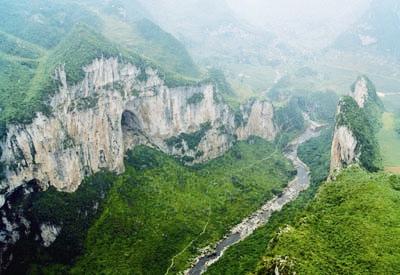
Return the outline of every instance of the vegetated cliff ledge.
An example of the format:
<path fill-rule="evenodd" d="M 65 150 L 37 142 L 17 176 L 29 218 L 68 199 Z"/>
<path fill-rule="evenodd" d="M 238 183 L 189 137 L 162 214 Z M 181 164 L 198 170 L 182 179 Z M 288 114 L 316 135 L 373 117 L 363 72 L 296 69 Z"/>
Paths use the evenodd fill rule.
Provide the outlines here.
<path fill-rule="evenodd" d="M 1 161 L 4 170 L 1 185 L 0 207 L 5 203 L 7 195 L 23 184 L 35 180 L 43 190 L 54 185 L 58 190 L 71 192 L 77 189 L 84 177 L 103 169 L 120 173 L 124 171 L 123 159 L 126 151 L 139 144 L 144 144 L 156 147 L 164 152 L 180 157 L 187 163 L 202 162 L 219 156 L 231 147 L 235 139 L 246 139 L 253 134 L 272 141 L 278 132 L 273 120 L 274 112 L 271 103 L 264 101 L 253 101 L 242 107 L 240 113 L 236 113 L 225 104 L 212 84 L 200 84 L 196 86 L 168 88 L 155 70 L 149 67 L 141 69 L 132 64 L 119 62 L 118 58 L 99 58 L 84 68 L 85 76 L 82 81 L 74 85 L 68 84 L 65 69 L 61 66 L 56 70 L 55 77 L 59 85 L 58 92 L 50 99 L 51 117 L 38 113 L 31 124 L 14 124 L 8 126 L 6 135 L 0 143 L 2 152 Z"/>
<path fill-rule="evenodd" d="M 331 175 L 356 162 L 369 171 L 375 172 L 381 169 L 381 160 L 378 143 L 377 144 L 376 134 L 379 127 L 379 119 L 383 110 L 383 105 L 377 95 L 375 87 L 367 77 L 361 75 L 353 85 L 350 96 L 346 96 L 341 99 L 338 105 L 336 120 L 336 124 L 333 138 L 331 152 Z"/>

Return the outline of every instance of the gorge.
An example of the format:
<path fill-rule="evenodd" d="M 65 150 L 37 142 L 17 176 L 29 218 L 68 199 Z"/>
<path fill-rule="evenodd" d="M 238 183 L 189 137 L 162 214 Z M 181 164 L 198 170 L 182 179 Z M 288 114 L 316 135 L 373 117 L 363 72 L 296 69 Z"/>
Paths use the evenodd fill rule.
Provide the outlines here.
<path fill-rule="evenodd" d="M 289 1 L 270 2 L 257 0 L 247 3 L 235 0 L 31 0 L 0 1 L 0 274 L 193 274 L 197 275 L 400 274 L 400 163 L 399 44 L 399 6 L 396 0 L 313 1 L 298 0 L 295 5 Z"/>
<path fill-rule="evenodd" d="M 257 211 L 230 230 L 230 232 L 212 248 L 204 249 L 204 254 L 195 259 L 191 268 L 185 271 L 185 274 L 194 275 L 198 275 L 204 273 L 208 267 L 219 260 L 227 249 L 236 243 L 242 241 L 248 237 L 258 228 L 266 224 L 273 213 L 281 210 L 284 206 L 297 198 L 301 192 L 306 190 L 310 184 L 310 168 L 298 158 L 298 150 L 299 146 L 313 138 L 318 137 L 324 125 L 319 124 L 310 120 L 306 115 L 308 126 L 304 133 L 297 137 L 287 145 L 285 156 L 291 160 L 297 171 L 297 175 L 280 194 L 265 204 Z"/>
<path fill-rule="evenodd" d="M 83 69 L 85 76 L 81 82 L 73 85 L 68 84 L 65 70 L 60 66 L 56 71 L 56 80 L 59 85 L 58 90 L 50 101 L 52 113 L 49 117 L 39 112 L 30 125 L 16 124 L 8 126 L 6 135 L 0 146 L 2 150 L 1 161 L 4 167 L 4 178 L 2 182 L 1 205 L 7 204 L 7 198 L 22 186 L 28 194 L 30 189 L 23 187 L 32 182 L 44 190 L 52 186 L 63 192 L 75 192 L 84 178 L 102 170 L 121 173 L 125 170 L 124 159 L 126 152 L 138 145 L 147 145 L 179 158 L 189 164 L 193 164 L 216 158 L 228 150 L 236 140 L 245 140 L 253 135 L 272 141 L 276 136 L 279 130 L 274 118 L 274 107 L 267 101 L 254 100 L 240 107 L 238 115 L 224 103 L 214 85 L 205 83 L 194 86 L 168 88 L 155 70 L 147 67 L 144 71 L 132 64 L 121 63 L 117 58 L 99 58 Z M 29 223 L 24 217 L 17 215 L 8 216 L 3 212 L 2 238 L 4 242 L 15 243 L 19 237 L 18 228 L 20 223 L 29 228 Z M 9 204 L 8 209 L 14 208 Z"/>

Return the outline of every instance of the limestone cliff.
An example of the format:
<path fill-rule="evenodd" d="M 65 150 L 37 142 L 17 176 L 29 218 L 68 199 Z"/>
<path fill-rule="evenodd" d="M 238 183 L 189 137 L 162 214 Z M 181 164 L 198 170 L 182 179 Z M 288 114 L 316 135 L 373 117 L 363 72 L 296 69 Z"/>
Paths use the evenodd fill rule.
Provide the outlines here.
<path fill-rule="evenodd" d="M 52 115 L 48 117 L 39 112 L 31 124 L 26 125 L 22 124 L 9 125 L 5 138 L 1 141 L 0 146 L 2 151 L 1 160 L 5 169 L 1 187 L 0 207 L 4 204 L 7 195 L 19 186 L 35 179 L 43 190 L 52 185 L 61 191 L 75 191 L 84 177 L 103 169 L 120 173 L 124 171 L 124 154 L 138 144 L 145 144 L 156 147 L 165 152 L 182 158 L 189 163 L 205 161 L 223 154 L 232 144 L 236 138 L 245 139 L 252 135 L 256 135 L 272 141 L 277 134 L 273 119 L 273 107 L 270 103 L 255 101 L 242 108 L 244 120 L 239 125 L 235 119 L 235 113 L 220 99 L 212 84 L 200 84 L 196 86 L 171 88 L 167 87 L 154 69 L 149 68 L 142 70 L 131 64 L 119 62 L 117 58 L 101 59 L 94 60 L 92 64 L 84 68 L 85 74 L 83 81 L 74 85 L 68 85 L 64 67 L 57 68 L 56 78 L 60 85 L 50 103 Z"/>
<path fill-rule="evenodd" d="M 338 105 L 335 130 L 334 132 L 331 151 L 331 161 L 330 170 L 332 174 L 354 163 L 358 163 L 368 170 L 373 171 L 379 170 L 380 166 L 380 157 L 379 150 L 375 136 L 376 131 L 379 127 L 379 118 L 382 105 L 377 96 L 375 88 L 368 78 L 360 76 L 353 86 L 350 96 L 346 96 L 341 99 Z"/>
<path fill-rule="evenodd" d="M 351 88 L 350 96 L 352 96 L 357 103 L 360 108 L 371 108 L 371 105 L 376 106 L 376 107 L 381 109 L 383 108 L 383 104 L 377 94 L 375 86 L 369 78 L 365 76 L 360 76 L 354 83 Z"/>
<path fill-rule="evenodd" d="M 355 82 L 354 88 L 352 90 L 352 95 L 355 100 L 360 108 L 363 108 L 369 96 L 369 93 L 367 83 L 367 79 L 364 77 L 360 77 L 360 79 L 359 80 Z"/>
<path fill-rule="evenodd" d="M 334 133 L 331 152 L 331 172 L 339 170 L 357 161 L 359 156 L 356 151 L 357 146 L 357 142 L 356 138 L 353 133 L 348 127 L 344 126 L 340 126 L 336 128 Z"/>
<path fill-rule="evenodd" d="M 255 135 L 269 140 L 276 135 L 277 130 L 275 124 L 273 123 L 274 113 L 274 109 L 271 103 L 267 101 L 259 101 L 255 100 L 248 103 L 241 107 L 241 114 L 243 115 L 243 119 L 244 123 L 236 131 L 238 138 L 242 140 L 247 139 L 251 135 Z"/>

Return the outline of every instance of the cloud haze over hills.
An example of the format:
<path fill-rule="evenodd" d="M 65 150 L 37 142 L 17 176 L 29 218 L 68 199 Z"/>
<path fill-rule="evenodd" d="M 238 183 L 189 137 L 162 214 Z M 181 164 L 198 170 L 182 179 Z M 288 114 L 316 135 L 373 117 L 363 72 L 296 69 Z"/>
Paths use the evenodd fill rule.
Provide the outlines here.
<path fill-rule="evenodd" d="M 259 27 L 272 29 L 276 34 L 284 39 L 288 39 L 299 46 L 311 47 L 320 46 L 325 46 L 331 42 L 338 34 L 346 29 L 360 17 L 366 10 L 369 6 L 369 0 L 354 0 L 350 1 L 340 0 L 302 0 L 298 1 L 292 0 L 270 0 L 266 1 L 258 0 L 249 0 L 245 1 L 235 0 L 227 0 L 232 9 L 236 12 L 237 15 L 254 25 Z M 310 42 L 304 40 L 315 40 Z"/>

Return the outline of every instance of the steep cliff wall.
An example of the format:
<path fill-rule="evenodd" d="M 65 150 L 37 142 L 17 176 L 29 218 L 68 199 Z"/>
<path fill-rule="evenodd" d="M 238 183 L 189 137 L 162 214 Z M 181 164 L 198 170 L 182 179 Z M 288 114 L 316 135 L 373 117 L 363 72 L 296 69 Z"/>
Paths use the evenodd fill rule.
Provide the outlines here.
<path fill-rule="evenodd" d="M 273 122 L 274 116 L 274 109 L 271 103 L 267 101 L 252 101 L 247 104 L 241 107 L 241 112 L 243 116 L 243 124 L 235 131 L 239 139 L 243 140 L 247 139 L 251 135 L 255 135 L 269 140 L 277 134 L 277 130 L 276 126 Z"/>
<path fill-rule="evenodd" d="M 58 89 L 48 104 L 52 111 L 50 117 L 38 112 L 31 124 L 18 124 L 8 125 L 6 134 L 0 142 L 1 163 L 2 172 L 0 190 L 0 266 L 7 265 L 13 255 L 7 253 L 8 247 L 33 230 L 33 226 L 21 211 L 15 211 L 13 202 L 28 194 L 54 186 L 58 191 L 74 192 L 85 177 L 102 170 L 120 173 L 124 171 L 124 156 L 127 151 L 140 144 L 156 147 L 166 153 L 180 158 L 188 164 L 198 163 L 220 156 L 230 148 L 236 140 L 243 140 L 254 134 L 270 141 L 274 139 L 277 133 L 274 121 L 274 108 L 269 102 L 252 101 L 242 107 L 239 116 L 243 118 L 239 122 L 235 118 L 238 114 L 225 104 L 212 84 L 201 84 L 192 86 L 169 88 L 153 68 L 141 69 L 133 64 L 121 62 L 116 58 L 104 58 L 95 60 L 84 68 L 85 76 L 81 82 L 71 85 L 67 80 L 66 70 L 61 66 L 55 71 L 55 80 L 58 84 Z M 47 247 L 55 240 L 59 232 L 58 225 L 49 224 L 35 225 L 41 231 L 35 236 Z"/>
<path fill-rule="evenodd" d="M 352 96 L 355 100 L 360 108 L 363 108 L 365 104 L 369 97 L 368 83 L 366 78 L 364 77 L 360 77 L 358 81 L 355 82 L 352 89 Z"/>
<path fill-rule="evenodd" d="M 181 157 L 188 162 L 200 162 L 219 156 L 229 148 L 236 138 L 245 139 L 253 134 L 273 141 L 277 132 L 273 120 L 273 106 L 267 102 L 253 102 L 246 107 L 243 116 L 247 118 L 237 125 L 234 112 L 221 100 L 212 85 L 206 84 L 190 87 L 168 88 L 154 70 L 149 68 L 144 71 L 131 64 L 120 63 L 117 58 L 94 60 L 92 64 L 84 68 L 85 76 L 84 81 L 72 86 L 67 84 L 65 71 L 61 66 L 56 73 L 56 78 L 59 83 L 59 90 L 51 100 L 52 115 L 48 117 L 38 113 L 32 123 L 27 125 L 21 124 L 9 125 L 6 136 L 0 144 L 2 152 L 1 161 L 5 169 L 1 187 L 0 206 L 4 204 L 7 195 L 19 186 L 35 179 L 43 189 L 53 186 L 62 191 L 75 191 L 84 177 L 100 170 L 105 169 L 119 173 L 124 171 L 124 153 L 138 144 L 145 144 L 157 147 L 167 153 Z"/>
<path fill-rule="evenodd" d="M 357 146 L 357 142 L 356 138 L 352 132 L 348 127 L 344 126 L 339 126 L 341 127 L 336 128 L 334 133 L 331 152 L 331 171 L 333 172 L 349 165 L 357 161 L 359 156 L 356 151 Z"/>

